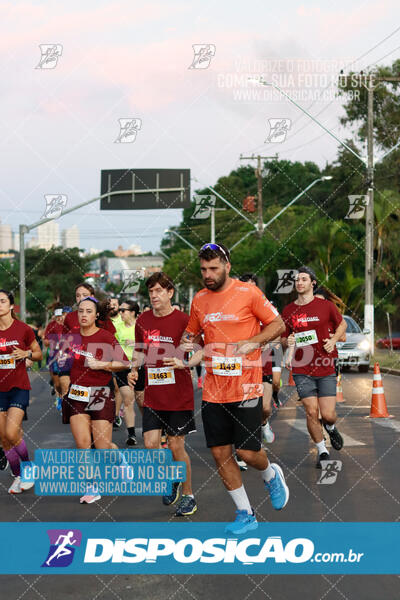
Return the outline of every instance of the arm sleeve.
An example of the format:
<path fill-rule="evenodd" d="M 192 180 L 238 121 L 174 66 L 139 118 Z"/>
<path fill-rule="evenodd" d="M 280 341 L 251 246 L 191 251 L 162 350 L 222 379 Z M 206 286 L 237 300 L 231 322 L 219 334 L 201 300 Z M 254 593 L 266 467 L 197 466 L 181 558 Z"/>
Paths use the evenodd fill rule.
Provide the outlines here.
<path fill-rule="evenodd" d="M 265 325 L 270 324 L 275 318 L 279 316 L 279 312 L 275 308 L 269 301 L 262 293 L 258 288 L 254 287 L 252 290 L 253 297 L 252 298 L 252 310 L 254 315 Z"/>

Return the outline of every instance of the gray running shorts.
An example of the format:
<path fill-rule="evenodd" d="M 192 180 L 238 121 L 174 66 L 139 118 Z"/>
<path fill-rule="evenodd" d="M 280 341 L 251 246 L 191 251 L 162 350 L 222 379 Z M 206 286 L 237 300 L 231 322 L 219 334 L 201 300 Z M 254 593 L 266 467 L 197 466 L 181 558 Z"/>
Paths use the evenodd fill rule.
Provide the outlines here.
<path fill-rule="evenodd" d="M 295 382 L 298 394 L 301 400 L 310 397 L 336 397 L 336 376 L 335 374 L 319 377 L 310 376 L 301 374 L 293 374 L 293 378 Z"/>

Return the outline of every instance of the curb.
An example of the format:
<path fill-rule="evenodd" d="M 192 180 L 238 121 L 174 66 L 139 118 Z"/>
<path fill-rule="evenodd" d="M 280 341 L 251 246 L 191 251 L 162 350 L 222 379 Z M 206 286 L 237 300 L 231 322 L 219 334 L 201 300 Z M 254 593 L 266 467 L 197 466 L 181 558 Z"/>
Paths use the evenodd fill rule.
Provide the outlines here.
<path fill-rule="evenodd" d="M 400 370 L 398 369 L 394 369 L 386 367 L 381 367 L 380 365 L 380 371 L 381 373 L 390 374 L 396 376 L 400 376 Z M 369 371 L 372 372 L 374 371 L 374 367 L 373 366 L 371 367 L 370 365 Z"/>

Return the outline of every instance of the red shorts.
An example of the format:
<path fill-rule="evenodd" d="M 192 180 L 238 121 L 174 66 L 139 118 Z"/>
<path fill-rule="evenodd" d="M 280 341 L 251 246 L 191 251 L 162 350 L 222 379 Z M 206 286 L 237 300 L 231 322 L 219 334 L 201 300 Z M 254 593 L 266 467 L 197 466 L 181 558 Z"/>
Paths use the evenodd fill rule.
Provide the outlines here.
<path fill-rule="evenodd" d="M 79 414 L 86 414 L 90 416 L 91 420 L 105 420 L 111 423 L 114 421 L 115 415 L 115 400 L 109 387 L 104 386 L 104 390 L 108 391 L 109 396 L 104 398 L 98 397 L 95 401 L 91 400 L 89 403 L 69 398 L 68 395 L 64 396 L 62 403 L 62 409 L 63 423 L 68 424 L 72 416 Z"/>

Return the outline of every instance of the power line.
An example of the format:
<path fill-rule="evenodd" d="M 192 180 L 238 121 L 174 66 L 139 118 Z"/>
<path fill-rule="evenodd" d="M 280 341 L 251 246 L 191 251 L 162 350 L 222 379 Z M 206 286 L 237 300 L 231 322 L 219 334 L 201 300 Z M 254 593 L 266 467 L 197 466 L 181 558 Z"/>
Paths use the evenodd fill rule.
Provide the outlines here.
<path fill-rule="evenodd" d="M 400 30 L 400 26 L 392 32 L 382 40 L 376 44 L 371 48 L 355 59 L 344 67 L 343 70 L 347 70 L 349 67 L 363 58 L 377 48 L 394 35 Z M 311 124 L 309 120 L 301 129 L 294 132 L 290 139 L 292 139 L 307 127 Z M 374 63 L 367 66 L 366 69 L 376 64 L 397 50 L 397 48 Z M 317 117 L 328 108 L 335 100 L 331 100 L 326 106 L 322 108 L 320 112 L 316 115 Z M 304 117 L 304 113 L 293 123 L 293 127 Z M 263 144 L 250 151 L 250 152 L 254 152 L 266 146 Z M 307 109 L 308 111 L 318 100 L 314 100 Z M 333 84 L 331 83 L 326 86 L 323 90 L 324 91 L 329 88 Z"/>
<path fill-rule="evenodd" d="M 392 54 L 398 50 L 400 49 L 400 46 L 390 52 L 386 54 L 386 55 L 379 59 L 374 63 L 373 63 L 366 68 L 369 68 L 370 66 L 374 66 L 378 63 L 383 60 L 388 56 Z"/>

